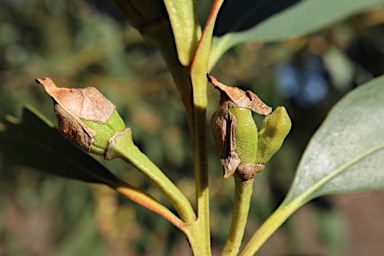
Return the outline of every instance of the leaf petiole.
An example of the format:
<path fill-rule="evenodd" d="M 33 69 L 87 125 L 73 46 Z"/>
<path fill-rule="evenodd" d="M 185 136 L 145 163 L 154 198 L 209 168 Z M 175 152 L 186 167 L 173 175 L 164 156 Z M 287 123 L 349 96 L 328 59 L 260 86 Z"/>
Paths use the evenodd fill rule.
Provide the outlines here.
<path fill-rule="evenodd" d="M 166 175 L 143 153 L 141 152 L 133 142 L 130 129 L 128 128 L 114 137 L 110 147 L 106 153 L 105 159 L 109 159 L 120 158 L 131 164 L 143 173 L 151 182 L 157 186 L 160 190 L 170 201 L 179 215 L 182 221 L 186 223 L 191 223 L 195 221 L 196 217 L 191 205 L 187 198 L 184 195 Z"/>

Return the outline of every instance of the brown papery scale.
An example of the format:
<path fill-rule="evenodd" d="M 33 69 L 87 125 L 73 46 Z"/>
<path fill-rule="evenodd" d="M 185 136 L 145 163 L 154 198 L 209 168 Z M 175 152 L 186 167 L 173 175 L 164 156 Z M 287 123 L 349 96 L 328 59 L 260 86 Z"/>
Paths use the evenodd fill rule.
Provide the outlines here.
<path fill-rule="evenodd" d="M 62 134 L 76 145 L 86 152 L 89 152 L 91 146 L 97 133 L 85 125 L 80 119 L 93 121 L 105 124 L 108 120 L 116 107 L 95 88 L 91 87 L 79 89 L 59 88 L 57 87 L 51 78 L 47 77 L 43 79 L 37 78 L 35 82 L 42 84 L 47 92 L 53 99 L 55 112 L 58 122 L 59 129 Z"/>
<path fill-rule="evenodd" d="M 207 74 L 208 81 L 214 85 L 216 89 L 220 90 L 221 98 L 221 103 L 226 100 L 230 100 L 233 104 L 232 106 L 247 108 L 254 112 L 265 116 L 270 114 L 272 112 L 272 108 L 264 103 L 258 96 L 251 91 L 244 91 L 236 87 L 228 86 L 220 82 L 213 76 Z"/>

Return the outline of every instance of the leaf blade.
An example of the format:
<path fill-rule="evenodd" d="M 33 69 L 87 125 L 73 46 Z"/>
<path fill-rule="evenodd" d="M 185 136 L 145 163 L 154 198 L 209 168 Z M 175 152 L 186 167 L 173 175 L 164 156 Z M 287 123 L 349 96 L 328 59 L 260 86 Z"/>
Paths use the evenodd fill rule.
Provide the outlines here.
<path fill-rule="evenodd" d="M 199 34 L 201 33 L 194 11 L 194 5 L 193 1 L 167 0 L 163 0 L 166 7 L 174 35 L 177 52 L 180 63 L 184 66 L 188 66 L 191 60 L 198 41 Z"/>
<path fill-rule="evenodd" d="M 52 174 L 67 178 L 79 180 L 86 182 L 113 185 L 122 184 L 120 179 L 110 172 L 98 162 L 90 156 L 80 150 L 67 140 L 55 129 L 53 124 L 48 121 L 35 110 L 30 107 L 23 108 L 23 117 L 21 121 L 9 120 L 5 126 L 5 131 L 0 131 L 0 153 L 4 158 L 4 162 L 9 165 L 19 165 L 26 166 Z"/>
<path fill-rule="evenodd" d="M 384 113 L 384 92 L 383 87 L 384 75 L 352 91 L 336 104 L 309 143 L 298 166 L 297 172 L 285 202 L 292 201 L 300 196 L 306 201 L 325 195 L 361 191 L 384 189 L 384 148 L 384 122 L 380 121 Z"/>
<path fill-rule="evenodd" d="M 229 49 L 237 44 L 249 41 L 255 41 L 264 42 L 280 40 L 293 36 L 305 34 L 323 27 L 327 25 L 384 2 L 383 0 L 368 0 L 364 1 L 352 0 L 324 1 L 312 1 L 306 0 L 298 3 L 270 17 L 252 28 L 241 32 L 229 33 L 219 37 L 215 37 L 210 56 L 210 63 L 209 67 L 212 68 L 220 57 Z"/>

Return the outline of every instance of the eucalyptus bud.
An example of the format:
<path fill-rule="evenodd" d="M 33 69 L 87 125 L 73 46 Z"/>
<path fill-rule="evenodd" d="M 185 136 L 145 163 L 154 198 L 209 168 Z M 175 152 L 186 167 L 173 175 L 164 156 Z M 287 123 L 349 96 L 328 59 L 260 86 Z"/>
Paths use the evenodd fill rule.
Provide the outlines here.
<path fill-rule="evenodd" d="M 258 134 L 258 130 L 255 122 L 252 116 L 252 111 L 247 108 L 236 108 L 232 107 L 228 109 L 232 113 L 236 120 L 237 126 L 235 134 L 236 148 L 236 152 L 241 160 L 241 163 L 237 167 L 236 172 L 238 176 L 242 179 L 244 184 L 248 184 L 255 175 L 260 172 L 264 169 L 264 165 L 257 163 L 257 154 Z"/>
<path fill-rule="evenodd" d="M 117 112 L 116 107 L 95 88 L 91 87 L 80 89 L 58 88 L 52 80 L 48 77 L 43 79 L 36 78 L 36 82 L 42 84 L 48 94 L 52 97 L 54 104 L 55 114 L 57 118 L 59 131 L 69 140 L 82 150 L 88 153 L 94 153 L 100 155 L 104 155 L 112 138 L 116 132 L 125 130 L 125 124 Z"/>
<path fill-rule="evenodd" d="M 221 162 L 224 173 L 224 178 L 228 178 L 235 173 L 242 179 L 244 184 L 248 184 L 254 176 L 264 168 L 264 165 L 257 163 L 258 132 L 257 127 L 252 117 L 252 111 L 264 115 L 268 115 L 272 109 L 259 99 L 255 94 L 250 91 L 244 91 L 238 88 L 227 86 L 217 81 L 215 77 L 207 75 L 208 81 L 212 83 L 220 92 L 220 103 L 217 109 L 214 113 L 211 120 L 212 130 L 216 145 L 220 152 L 221 156 Z"/>
<path fill-rule="evenodd" d="M 285 108 L 286 107 L 277 107 L 271 114 L 266 117 L 263 121 L 262 127 L 259 133 L 258 145 L 257 150 L 257 161 L 264 164 L 279 150 L 283 143 L 290 130 L 292 125 L 291 120 Z"/>

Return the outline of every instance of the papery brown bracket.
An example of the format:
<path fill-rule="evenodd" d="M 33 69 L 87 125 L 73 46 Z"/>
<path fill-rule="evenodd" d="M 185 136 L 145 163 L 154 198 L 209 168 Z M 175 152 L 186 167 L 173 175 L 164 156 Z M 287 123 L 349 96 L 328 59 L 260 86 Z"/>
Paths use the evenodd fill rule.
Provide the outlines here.
<path fill-rule="evenodd" d="M 84 119 L 90 121 L 94 121 L 104 123 L 109 119 L 112 113 L 116 107 L 107 99 L 94 87 L 81 88 L 81 89 L 58 88 L 55 84 L 51 78 L 47 77 L 43 79 L 36 78 L 36 82 L 42 84 L 49 95 L 59 104 L 64 108 L 72 115 L 76 117 Z"/>
<path fill-rule="evenodd" d="M 252 92 L 248 90 L 244 91 L 236 87 L 231 87 L 219 82 L 214 76 L 207 74 L 208 81 L 214 85 L 220 92 L 225 94 L 237 107 L 241 107 L 250 109 L 254 112 L 263 115 L 268 115 L 272 112 L 272 108 L 267 105 L 262 101 L 261 101 L 257 95 Z"/>
<path fill-rule="evenodd" d="M 36 82 L 42 84 L 49 95 L 53 98 L 54 102 L 55 113 L 58 120 L 59 131 L 68 139 L 83 150 L 88 153 L 96 135 L 96 132 L 91 129 L 82 122 L 81 119 L 89 121 L 93 121 L 105 124 L 111 116 L 116 107 L 95 88 L 91 87 L 79 89 L 58 88 L 50 77 L 43 78 L 45 79 L 36 78 Z"/>
<path fill-rule="evenodd" d="M 237 125 L 236 119 L 232 113 L 228 110 L 228 106 L 224 103 L 225 104 L 220 104 L 218 108 L 214 113 L 212 117 L 211 122 L 213 134 L 215 140 L 216 146 L 220 151 L 221 161 L 223 168 L 224 174 L 224 178 L 227 178 L 233 175 L 241 161 L 236 152 L 236 141 L 235 136 Z"/>
<path fill-rule="evenodd" d="M 81 122 L 78 118 L 74 117 L 68 112 L 59 104 L 54 104 L 55 114 L 57 118 L 58 122 L 58 126 L 59 130 L 64 136 L 66 138 L 76 145 L 85 152 L 89 153 L 91 146 L 95 139 L 96 132 L 89 128 Z"/>

